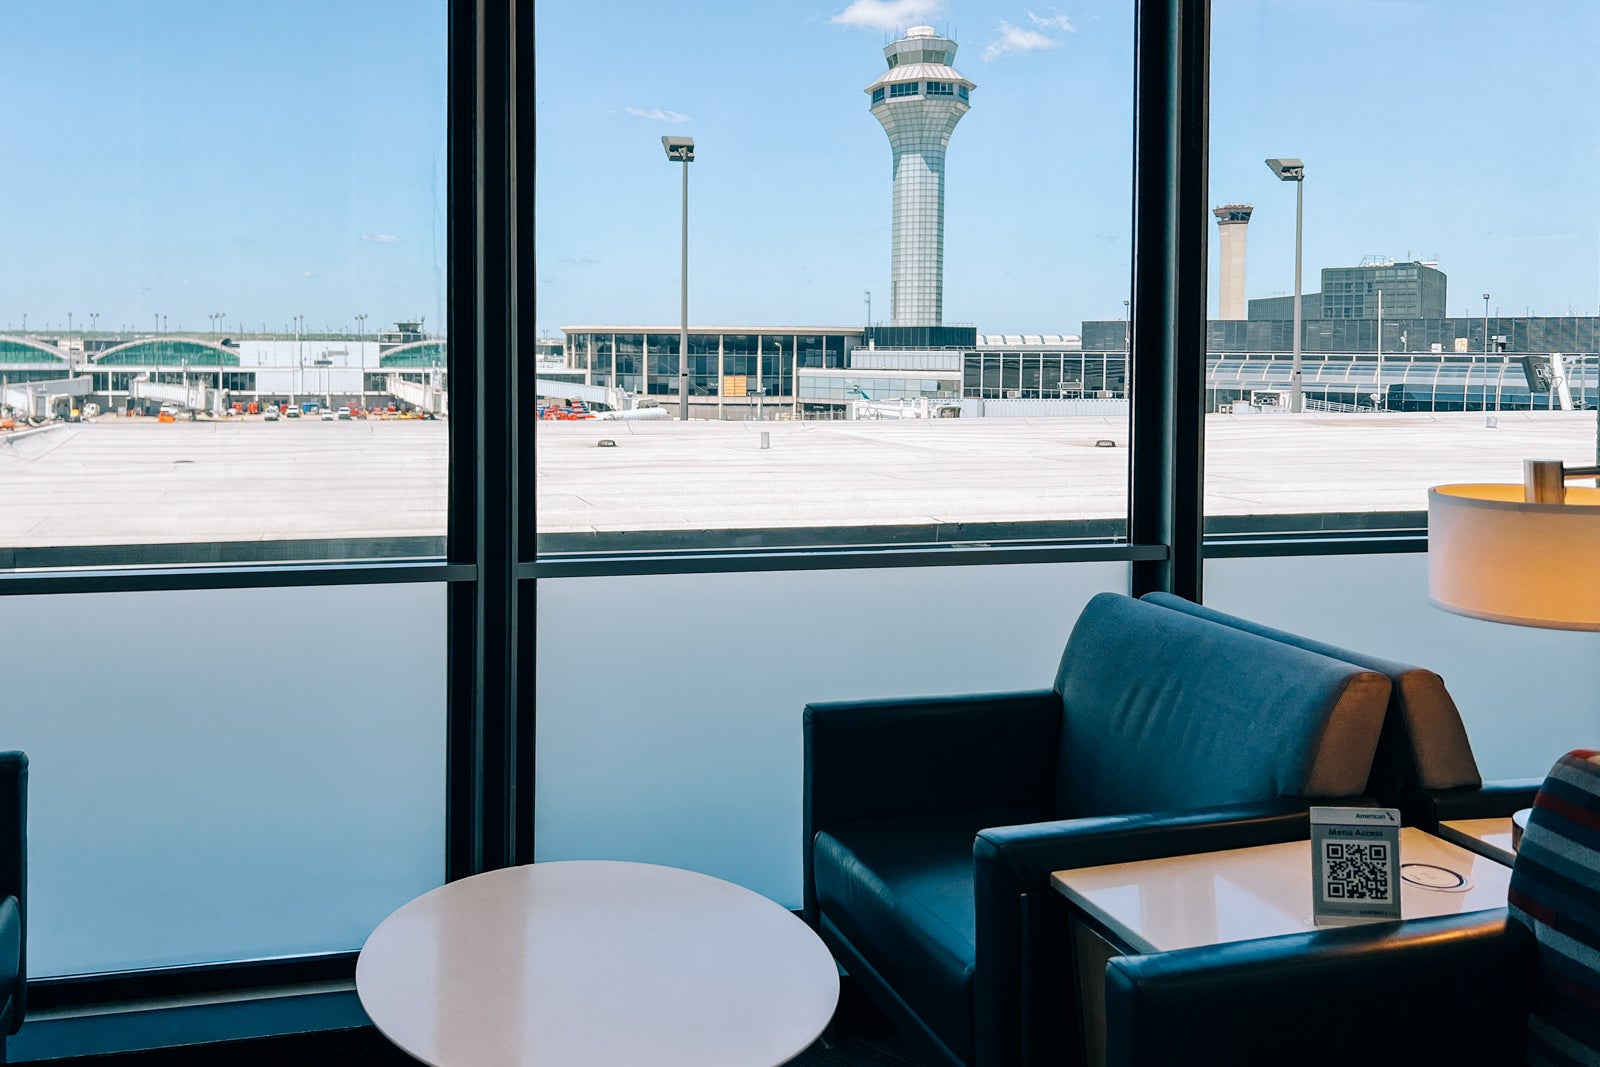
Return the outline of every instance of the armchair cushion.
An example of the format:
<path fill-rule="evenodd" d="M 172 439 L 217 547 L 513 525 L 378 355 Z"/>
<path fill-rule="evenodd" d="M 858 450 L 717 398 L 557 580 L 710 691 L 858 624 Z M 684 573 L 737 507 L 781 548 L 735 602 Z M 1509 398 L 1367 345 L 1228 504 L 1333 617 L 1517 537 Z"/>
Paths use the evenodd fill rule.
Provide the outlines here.
<path fill-rule="evenodd" d="M 1552 769 L 1536 799 L 1514 865 L 1507 899 L 1512 920 L 1529 929 L 1537 942 L 1528 1021 L 1528 1060 L 1540 1063 L 1594 1062 L 1600 1059 L 1600 859 L 1600 753 L 1580 749 L 1563 756 Z"/>
<path fill-rule="evenodd" d="M 859 953 L 865 956 L 905 1001 L 917 1005 L 924 1021 L 944 1043 L 969 1063 L 973 1056 L 972 1014 L 976 927 L 972 879 L 974 839 L 984 823 L 968 815 L 933 818 L 894 818 L 853 822 L 816 835 L 816 892 L 822 913 Z"/>
<path fill-rule="evenodd" d="M 1389 697 L 1390 681 L 1377 672 L 1182 612 L 1115 594 L 1099 594 L 1088 603 L 1069 638 L 1054 684 L 1064 708 L 1057 772 L 1057 818 L 1226 806 L 1284 796 L 1347 797 L 1364 791 Z"/>
<path fill-rule="evenodd" d="M 1143 600 L 1360 666 L 1388 676 L 1392 683 L 1389 712 L 1373 763 L 1370 792 L 1385 803 L 1394 803 L 1402 785 L 1409 782 L 1431 791 L 1480 785 L 1482 781 L 1457 707 L 1439 675 L 1427 669 L 1350 650 L 1218 611 L 1162 591 L 1144 595 Z"/>

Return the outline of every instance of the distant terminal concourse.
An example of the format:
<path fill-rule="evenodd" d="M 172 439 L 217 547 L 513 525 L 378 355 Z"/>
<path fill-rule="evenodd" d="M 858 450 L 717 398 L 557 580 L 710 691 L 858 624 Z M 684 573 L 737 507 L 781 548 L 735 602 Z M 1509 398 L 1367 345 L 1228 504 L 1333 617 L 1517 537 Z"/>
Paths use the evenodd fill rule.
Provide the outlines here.
<path fill-rule="evenodd" d="M 211 414 L 293 407 L 418 410 L 444 415 L 448 406 L 447 341 L 423 332 L 421 322 L 400 322 L 393 331 L 378 333 L 260 334 L 243 336 L 205 333 L 0 332 L 0 406 L 9 417 L 28 421 L 64 417 L 90 403 L 100 410 L 154 414 L 164 407 Z"/>

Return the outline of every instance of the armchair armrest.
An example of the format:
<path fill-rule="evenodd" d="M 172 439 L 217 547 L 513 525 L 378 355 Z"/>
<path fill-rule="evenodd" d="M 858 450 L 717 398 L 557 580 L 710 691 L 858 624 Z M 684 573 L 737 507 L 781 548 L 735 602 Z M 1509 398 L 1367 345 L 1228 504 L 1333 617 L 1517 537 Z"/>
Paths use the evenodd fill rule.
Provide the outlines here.
<path fill-rule="evenodd" d="M 1150 1067 L 1175 1063 L 1237 1067 L 1293 1063 L 1301 1067 L 1344 1067 L 1357 1047 L 1367 1062 L 1518 1063 L 1523 1061 L 1527 1009 L 1526 994 L 1533 949 L 1525 931 L 1500 910 L 1285 936 L 1156 954 L 1113 958 L 1106 966 L 1107 1062 L 1115 1067 Z"/>
<path fill-rule="evenodd" d="M 20 971 L 23 942 L 20 913 L 17 900 L 14 896 L 0 896 L 0 1050 L 7 1035 L 15 1032 L 19 1026 L 24 1006 L 21 997 L 25 983 Z"/>
<path fill-rule="evenodd" d="M 11 991 L 12 1001 L 10 1032 L 14 1033 L 21 1025 L 26 1008 L 27 852 L 26 839 L 28 760 L 24 752 L 0 752 L 0 901 L 15 897 L 15 922 L 18 945 L 17 951 L 18 967 L 15 990 Z M 4 1029 L 0 1029 L 0 1044 L 3 1044 Z M 0 997 L 9 991 L 0 988 Z"/>
<path fill-rule="evenodd" d="M 975 1020 L 980 1062 L 1009 1063 L 1074 1062 L 1074 1021 L 1060 1005 L 1073 1003 L 1074 989 L 1067 931 L 1068 903 L 1048 884 L 1051 871 L 1300 840 L 1309 838 L 1308 800 L 1280 799 L 1204 810 L 1077 819 L 984 829 L 974 843 L 977 973 Z M 983 1049 L 999 1050 L 993 1061 L 984 1059 Z M 1021 1048 L 1022 1034 L 1040 1047 Z"/>
<path fill-rule="evenodd" d="M 1543 782 L 1543 777 L 1486 782 L 1481 785 L 1444 790 L 1408 789 L 1402 796 L 1401 804 L 1408 823 L 1429 830 L 1435 829 L 1440 822 L 1469 819 L 1509 817 L 1520 809 L 1531 807 L 1535 796 Z"/>
<path fill-rule="evenodd" d="M 1047 816 L 1053 811 L 1056 763 L 1061 725 L 1061 703 L 1052 689 L 1009 693 L 921 698 L 811 703 L 804 708 L 803 904 L 806 920 L 817 925 L 813 843 L 818 832 L 857 819 L 970 812 L 1002 823 Z"/>
<path fill-rule="evenodd" d="M 804 713 L 806 848 L 817 831 L 855 819 L 968 812 L 1009 812 L 1041 818 L 1054 811 L 1055 772 L 1061 720 L 1060 700 L 1050 689 L 1013 693 L 807 704 Z"/>

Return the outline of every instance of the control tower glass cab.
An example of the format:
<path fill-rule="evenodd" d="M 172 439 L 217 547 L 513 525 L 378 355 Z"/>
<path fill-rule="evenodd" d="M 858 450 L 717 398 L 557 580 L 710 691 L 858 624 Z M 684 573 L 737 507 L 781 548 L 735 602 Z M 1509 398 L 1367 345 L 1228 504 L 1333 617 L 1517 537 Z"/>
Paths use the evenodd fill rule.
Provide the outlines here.
<path fill-rule="evenodd" d="M 867 87 L 871 111 L 888 134 L 893 154 L 893 204 L 891 286 L 891 320 L 893 325 L 925 326 L 942 324 L 942 265 L 946 150 L 955 125 L 970 108 L 970 94 L 976 85 L 951 67 L 957 47 L 953 40 L 939 36 L 931 26 L 917 26 L 884 48 L 889 69 Z"/>

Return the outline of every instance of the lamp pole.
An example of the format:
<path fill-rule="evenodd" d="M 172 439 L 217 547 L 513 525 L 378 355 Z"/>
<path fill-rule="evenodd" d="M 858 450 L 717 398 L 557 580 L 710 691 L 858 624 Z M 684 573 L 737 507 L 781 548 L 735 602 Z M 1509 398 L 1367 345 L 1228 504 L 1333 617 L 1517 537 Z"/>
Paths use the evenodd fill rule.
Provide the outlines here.
<path fill-rule="evenodd" d="M 1383 292 L 1381 288 L 1376 290 L 1377 300 L 1377 363 L 1375 381 L 1378 396 L 1375 399 L 1375 408 L 1386 409 L 1386 394 L 1382 383 L 1383 360 L 1382 332 L 1383 326 Z"/>
<path fill-rule="evenodd" d="M 360 362 L 361 376 L 360 392 L 361 406 L 364 410 L 367 406 L 365 371 L 364 334 L 364 324 L 369 315 L 365 313 L 359 313 L 354 316 L 358 324 L 358 358 Z"/>
<path fill-rule="evenodd" d="M 1483 349 L 1486 374 L 1489 363 L 1489 302 L 1491 294 L 1486 292 L 1481 295 L 1484 302 L 1484 328 Z M 1497 386 L 1496 411 L 1500 411 L 1500 391 Z"/>
<path fill-rule="evenodd" d="M 1291 374 L 1291 411 L 1297 413 L 1303 411 L 1302 388 L 1302 276 L 1304 163 L 1300 160 L 1291 158 L 1275 159 L 1266 159 L 1266 164 L 1281 180 L 1293 182 L 1297 185 L 1295 239 L 1295 277 Z"/>
<path fill-rule="evenodd" d="M 680 327 L 679 372 L 680 420 L 687 421 L 689 417 L 689 395 L 687 327 L 688 285 L 688 164 L 694 160 L 694 142 L 692 138 L 667 135 L 661 138 L 668 160 L 682 163 L 681 259 L 680 266 Z"/>
<path fill-rule="evenodd" d="M 217 357 L 217 393 L 215 407 L 216 413 L 220 415 L 223 410 L 224 393 L 222 348 L 221 344 L 220 327 L 225 316 L 225 312 L 214 313 L 213 332 L 219 333 L 218 342 L 219 351 Z"/>

